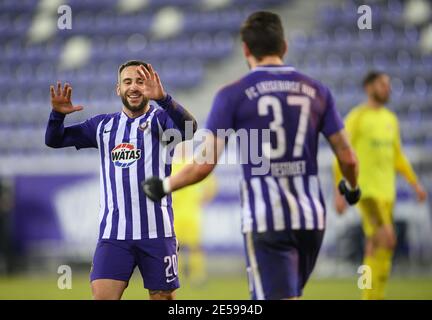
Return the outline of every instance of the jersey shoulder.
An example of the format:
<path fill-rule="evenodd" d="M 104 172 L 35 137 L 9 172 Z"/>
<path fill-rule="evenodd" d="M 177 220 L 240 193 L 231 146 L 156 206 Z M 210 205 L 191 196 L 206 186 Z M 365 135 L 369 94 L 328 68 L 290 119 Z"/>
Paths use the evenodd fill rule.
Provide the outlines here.
<path fill-rule="evenodd" d="M 106 119 L 111 119 L 117 116 L 120 116 L 121 114 L 121 112 L 117 112 L 113 113 L 99 114 L 94 116 L 93 119 L 105 120 Z"/>
<path fill-rule="evenodd" d="M 148 119 L 151 124 L 152 124 L 152 128 L 157 129 L 166 129 L 167 126 L 169 121 L 172 121 L 167 111 L 158 105 L 153 103 L 152 107 L 155 109 L 151 110 L 152 115 L 151 113 Z"/>
<path fill-rule="evenodd" d="M 333 97 L 330 88 L 319 80 L 316 79 L 298 70 L 294 69 L 294 70 L 287 74 L 292 80 L 300 82 L 307 85 L 315 90 L 316 94 L 315 95 L 316 99 L 322 102 L 325 107 L 327 107 L 329 100 L 333 101 Z"/>
<path fill-rule="evenodd" d="M 241 78 L 227 84 L 223 85 L 217 92 L 217 96 L 232 100 L 232 99 L 236 99 L 244 90 L 247 87 L 244 80 L 245 76 Z"/>
<path fill-rule="evenodd" d="M 374 110 L 367 106 L 367 105 L 363 103 L 358 105 L 357 105 L 352 108 L 347 115 L 347 118 L 355 118 L 360 116 L 364 114 L 368 114 L 370 112 L 374 112 Z M 398 119 L 397 114 L 385 107 L 382 107 L 381 111 L 380 111 L 385 117 L 389 118 L 394 121 L 398 122 Z"/>
<path fill-rule="evenodd" d="M 167 119 L 168 115 L 167 111 L 161 107 L 157 105 L 153 104 L 152 106 L 154 109 L 152 110 L 153 114 L 151 121 L 153 122 L 156 121 L 163 122 Z"/>
<path fill-rule="evenodd" d="M 87 120 L 95 127 L 98 127 L 100 123 L 104 122 L 106 123 L 117 115 L 119 115 L 119 113 L 112 113 L 108 114 L 99 114 L 94 116 Z"/>
<path fill-rule="evenodd" d="M 365 104 L 360 104 L 353 106 L 350 110 L 345 117 L 345 119 L 349 120 L 349 119 L 353 120 L 357 119 L 360 115 L 365 114 L 367 113 L 369 109 L 368 108 Z"/>
<path fill-rule="evenodd" d="M 239 97 L 245 97 L 244 93 L 246 89 L 252 86 L 261 81 L 270 80 L 269 74 L 271 74 L 271 72 L 264 70 L 260 70 L 256 71 L 252 71 L 238 79 L 221 87 L 217 93 L 218 96 L 226 99 L 228 98 L 232 101 Z M 331 93 L 329 88 L 325 85 L 319 81 L 309 76 L 294 69 L 294 70 L 284 73 L 287 80 L 298 81 L 306 84 L 312 87 L 316 90 L 317 94 L 317 98 L 322 99 L 325 101 Z"/>
<path fill-rule="evenodd" d="M 386 107 L 383 107 L 383 113 L 391 119 L 396 122 L 398 122 L 398 118 L 396 113 L 395 112 L 391 110 Z"/>
<path fill-rule="evenodd" d="M 318 93 L 322 95 L 326 95 L 330 94 L 330 90 L 325 84 L 318 80 L 297 70 L 294 70 L 293 72 L 298 80 L 304 82 L 318 90 Z"/>

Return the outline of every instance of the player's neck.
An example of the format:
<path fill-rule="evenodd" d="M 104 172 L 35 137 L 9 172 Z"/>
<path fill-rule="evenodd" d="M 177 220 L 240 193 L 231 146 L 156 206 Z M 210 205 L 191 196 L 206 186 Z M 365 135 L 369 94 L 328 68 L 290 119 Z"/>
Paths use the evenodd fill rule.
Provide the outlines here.
<path fill-rule="evenodd" d="M 254 59 L 252 60 L 250 64 L 252 69 L 259 66 L 270 65 L 282 65 L 284 64 L 282 59 L 280 57 L 276 56 L 267 56 L 258 61 Z"/>
<path fill-rule="evenodd" d="M 122 111 L 130 118 L 136 118 L 141 116 L 147 112 L 149 110 L 150 106 L 148 103 L 144 108 L 138 111 L 132 111 L 127 108 L 124 106 L 123 105 Z"/>
<path fill-rule="evenodd" d="M 382 104 L 378 102 L 373 99 L 368 99 L 367 101 L 367 105 L 371 107 L 376 109 L 382 107 Z"/>

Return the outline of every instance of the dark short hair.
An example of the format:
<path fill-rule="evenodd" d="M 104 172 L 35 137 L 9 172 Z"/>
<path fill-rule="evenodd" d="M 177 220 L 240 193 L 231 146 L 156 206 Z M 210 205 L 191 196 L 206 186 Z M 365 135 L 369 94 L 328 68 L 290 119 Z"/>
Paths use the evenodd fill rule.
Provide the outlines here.
<path fill-rule="evenodd" d="M 373 70 L 371 71 L 369 71 L 363 79 L 362 84 L 363 88 L 372 83 L 378 78 L 381 76 L 386 75 L 388 75 L 387 74 L 381 71 Z"/>
<path fill-rule="evenodd" d="M 123 70 L 124 69 L 129 66 L 138 66 L 143 65 L 148 71 L 148 65 L 146 62 L 139 60 L 131 60 L 127 61 L 119 66 L 118 73 L 118 79 L 120 79 L 120 75 Z"/>
<path fill-rule="evenodd" d="M 242 25 L 240 32 L 242 41 L 245 43 L 254 57 L 260 60 L 265 56 L 272 55 L 277 55 L 282 58 L 285 52 L 285 40 L 283 26 L 280 17 L 276 14 L 266 11 L 257 11 L 259 12 L 252 13 L 245 21 Z"/>

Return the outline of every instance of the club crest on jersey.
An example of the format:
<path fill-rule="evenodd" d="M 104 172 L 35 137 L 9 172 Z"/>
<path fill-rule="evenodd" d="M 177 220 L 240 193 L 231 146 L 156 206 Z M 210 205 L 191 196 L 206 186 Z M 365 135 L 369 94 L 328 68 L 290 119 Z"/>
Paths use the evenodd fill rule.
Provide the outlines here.
<path fill-rule="evenodd" d="M 129 143 L 122 143 L 118 145 L 111 151 L 111 159 L 115 166 L 123 168 L 125 168 L 129 167 L 137 161 L 141 156 L 141 150 L 136 148 L 133 144 Z"/>
<path fill-rule="evenodd" d="M 143 131 L 148 127 L 149 123 L 148 121 L 145 122 L 139 125 L 139 129 Z"/>

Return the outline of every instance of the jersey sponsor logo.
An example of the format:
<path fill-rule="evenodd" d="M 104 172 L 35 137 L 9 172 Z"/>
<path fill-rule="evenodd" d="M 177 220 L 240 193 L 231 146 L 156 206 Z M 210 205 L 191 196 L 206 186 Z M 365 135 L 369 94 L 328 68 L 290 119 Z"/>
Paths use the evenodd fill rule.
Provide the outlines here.
<path fill-rule="evenodd" d="M 125 168 L 129 167 L 135 163 L 141 156 L 141 150 L 136 148 L 133 144 L 129 143 L 122 143 L 118 145 L 111 151 L 111 159 L 115 166 L 123 168 Z"/>

